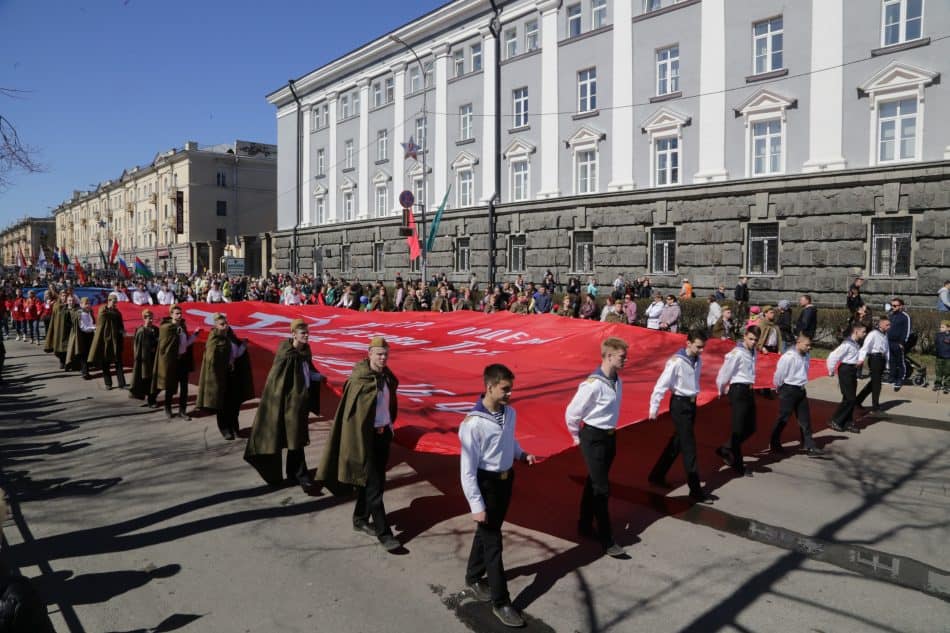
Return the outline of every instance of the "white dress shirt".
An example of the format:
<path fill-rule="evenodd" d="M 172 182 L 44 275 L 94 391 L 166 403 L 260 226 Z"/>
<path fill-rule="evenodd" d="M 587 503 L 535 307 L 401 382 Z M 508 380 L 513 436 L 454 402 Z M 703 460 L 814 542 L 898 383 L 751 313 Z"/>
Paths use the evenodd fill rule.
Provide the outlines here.
<path fill-rule="evenodd" d="M 658 330 L 660 325 L 660 316 L 664 306 L 664 302 L 653 302 L 645 309 L 645 315 L 647 318 L 647 328 Z"/>
<path fill-rule="evenodd" d="M 80 330 L 83 332 L 95 332 L 95 325 L 91 311 L 82 310 L 80 314 Z"/>
<path fill-rule="evenodd" d="M 113 293 L 116 294 L 117 300 L 119 302 L 130 302 L 128 295 L 124 291 L 120 291 L 114 290 Z"/>
<path fill-rule="evenodd" d="M 179 334 L 179 341 L 178 354 L 183 356 L 187 351 L 188 347 L 192 345 L 196 339 L 197 335 L 188 335 L 184 327 L 181 327 Z"/>
<path fill-rule="evenodd" d="M 657 416 L 660 404 L 666 392 L 670 390 L 676 395 L 686 397 L 696 397 L 700 391 L 701 358 L 690 359 L 687 355 L 684 348 L 675 354 L 668 360 L 662 373 L 657 382 L 651 395 L 649 416 L 652 420 Z"/>
<path fill-rule="evenodd" d="M 389 427 L 392 423 L 390 405 L 390 392 L 387 384 L 384 379 L 382 382 L 382 388 L 377 390 L 376 409 L 374 423 L 374 428 Z"/>
<path fill-rule="evenodd" d="M 808 372 L 810 365 L 810 354 L 802 355 L 795 347 L 787 351 L 782 355 L 777 364 L 773 379 L 773 384 L 776 389 L 784 385 L 792 385 L 802 387 L 806 385 L 809 379 Z"/>
<path fill-rule="evenodd" d="M 839 362 L 844 364 L 855 365 L 859 362 L 860 351 L 860 347 L 856 341 L 849 337 L 842 342 L 828 357 L 826 362 L 829 376 L 834 376 L 836 368 Z"/>
<path fill-rule="evenodd" d="M 247 345 L 243 342 L 239 344 L 235 343 L 232 341 L 230 345 L 231 350 L 229 359 L 230 363 L 234 363 L 237 359 L 244 355 L 247 349 Z"/>
<path fill-rule="evenodd" d="M 149 305 L 153 303 L 153 301 L 149 293 L 143 290 L 136 289 L 133 293 L 132 298 L 132 302 L 136 305 Z"/>
<path fill-rule="evenodd" d="M 580 422 L 604 430 L 616 429 L 622 397 L 622 384 L 618 376 L 615 380 L 610 380 L 598 369 L 579 385 L 575 394 L 564 413 L 568 431 L 575 440 L 579 439 Z"/>
<path fill-rule="evenodd" d="M 749 350 L 741 343 L 725 355 L 724 361 L 717 375 L 716 383 L 719 395 L 726 393 L 726 387 L 731 384 L 745 384 L 754 385 L 755 381 L 756 361 L 756 354 L 754 350 Z"/>
<path fill-rule="evenodd" d="M 858 363 L 863 363 L 867 357 L 872 354 L 884 354 L 885 360 L 889 360 L 889 345 L 885 334 L 878 329 L 869 332 L 865 338 L 859 353 Z"/>
<path fill-rule="evenodd" d="M 158 300 L 159 305 L 171 305 L 175 303 L 175 297 L 173 292 L 163 290 L 159 290 L 157 294 Z"/>
<path fill-rule="evenodd" d="M 505 406 L 503 423 L 499 424 L 480 402 L 469 412 L 459 427 L 459 436 L 461 447 L 460 471 L 462 488 L 473 514 L 485 511 L 485 505 L 477 480 L 477 471 L 504 472 L 510 469 L 515 458 L 523 458 L 525 453 L 515 437 L 516 414 L 513 408 Z"/>
<path fill-rule="evenodd" d="M 209 303 L 221 303 L 226 302 L 222 291 L 219 289 L 212 288 L 207 292 L 205 301 Z"/>

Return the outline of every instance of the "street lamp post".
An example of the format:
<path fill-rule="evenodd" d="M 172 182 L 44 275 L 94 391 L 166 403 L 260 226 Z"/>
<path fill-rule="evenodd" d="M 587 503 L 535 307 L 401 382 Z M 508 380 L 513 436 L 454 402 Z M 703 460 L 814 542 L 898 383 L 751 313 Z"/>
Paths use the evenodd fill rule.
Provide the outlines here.
<path fill-rule="evenodd" d="M 419 65 L 422 84 L 422 108 L 424 137 L 422 145 L 423 197 L 422 203 L 416 202 L 421 212 L 421 253 L 422 263 L 421 267 L 423 280 L 428 287 L 427 265 L 426 222 L 426 207 L 428 199 L 428 179 L 427 164 L 428 142 L 427 99 L 426 73 L 423 63 L 412 46 L 394 34 L 389 34 L 390 40 L 403 46 L 410 51 Z"/>

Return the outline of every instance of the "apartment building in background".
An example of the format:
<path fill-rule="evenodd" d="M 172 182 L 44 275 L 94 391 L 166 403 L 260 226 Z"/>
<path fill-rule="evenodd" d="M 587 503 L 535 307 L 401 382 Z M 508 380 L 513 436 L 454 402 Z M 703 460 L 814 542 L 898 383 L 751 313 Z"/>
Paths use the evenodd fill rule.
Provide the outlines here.
<path fill-rule="evenodd" d="M 25 217 L 0 231 L 0 264 L 4 267 L 16 267 L 18 263 L 18 255 L 21 251 L 28 266 L 33 265 L 39 257 L 40 250 L 44 249 L 47 260 L 52 261 L 52 248 L 55 236 L 55 225 L 53 217 Z"/>

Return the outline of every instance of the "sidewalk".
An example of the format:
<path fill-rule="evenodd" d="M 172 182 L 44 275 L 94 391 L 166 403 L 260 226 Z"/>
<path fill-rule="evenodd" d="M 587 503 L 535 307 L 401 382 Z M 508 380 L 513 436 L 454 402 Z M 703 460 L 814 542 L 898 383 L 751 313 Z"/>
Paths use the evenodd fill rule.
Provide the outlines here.
<path fill-rule="evenodd" d="M 943 424 L 945 428 L 950 429 L 950 395 L 932 391 L 932 376 L 931 384 L 926 387 L 904 385 L 899 392 L 895 392 L 892 386 L 888 384 L 882 385 L 881 396 L 881 405 L 885 412 L 878 417 L 901 416 L 929 420 Z M 808 395 L 812 399 L 838 403 L 841 399 L 837 378 L 828 376 L 810 382 L 807 387 Z M 858 391 L 866 384 L 866 380 L 860 380 Z M 870 399 L 863 404 L 870 407 Z"/>

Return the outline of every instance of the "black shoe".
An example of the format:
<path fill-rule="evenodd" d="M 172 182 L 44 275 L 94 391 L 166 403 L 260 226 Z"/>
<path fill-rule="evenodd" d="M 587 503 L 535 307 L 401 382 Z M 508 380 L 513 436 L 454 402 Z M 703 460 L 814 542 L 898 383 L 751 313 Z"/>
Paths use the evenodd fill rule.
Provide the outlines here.
<path fill-rule="evenodd" d="M 578 534 L 583 537 L 591 539 L 595 539 L 597 535 L 591 524 L 579 521 L 577 526 Z"/>
<path fill-rule="evenodd" d="M 844 427 L 844 430 L 848 432 L 857 434 L 861 432 L 861 429 L 854 424 L 855 423 L 851 423 Z"/>
<path fill-rule="evenodd" d="M 490 587 L 486 581 L 483 579 L 470 583 L 466 584 L 467 589 L 471 592 L 475 600 L 479 602 L 488 602 L 491 600 Z"/>
<path fill-rule="evenodd" d="M 232 431 L 228 431 L 223 434 L 224 439 L 229 441 L 233 441 L 235 439 L 235 435 Z"/>
<path fill-rule="evenodd" d="M 375 537 L 377 536 L 375 528 L 367 521 L 363 520 L 358 520 L 353 522 L 353 527 L 354 531 L 362 532 L 368 535 Z"/>
<path fill-rule="evenodd" d="M 180 410 L 182 411 L 179 411 L 179 416 L 182 420 L 187 421 L 191 421 L 192 419 L 184 410 Z"/>
<path fill-rule="evenodd" d="M 611 543 L 611 544 L 605 547 L 605 554 L 613 558 L 621 558 L 626 557 L 626 551 L 619 545 L 615 543 Z"/>
<path fill-rule="evenodd" d="M 902 387 L 902 385 L 896 384 L 893 387 L 894 392 L 899 392 Z"/>
<path fill-rule="evenodd" d="M 651 475 L 648 478 L 648 482 L 653 485 L 662 488 L 667 489 L 671 488 L 670 484 L 662 477 Z"/>
<path fill-rule="evenodd" d="M 516 628 L 525 626 L 525 621 L 521 613 L 510 604 L 493 607 L 492 612 L 505 626 Z"/>
<path fill-rule="evenodd" d="M 169 420 L 173 419 L 174 415 L 171 410 L 166 409 L 165 412 L 165 417 Z"/>
<path fill-rule="evenodd" d="M 846 428 L 836 421 L 831 421 L 829 425 L 831 429 L 837 432 L 845 432 Z"/>
<path fill-rule="evenodd" d="M 770 446 L 770 451 L 773 453 L 782 455 L 786 454 L 785 448 L 781 444 L 771 443 Z"/>
<path fill-rule="evenodd" d="M 732 467 L 734 464 L 734 459 L 731 450 L 723 446 L 719 446 L 715 450 L 716 455 L 719 456 L 726 466 Z"/>
<path fill-rule="evenodd" d="M 114 386 L 110 384 L 108 384 L 104 386 L 107 391 L 110 391 L 114 389 Z"/>
<path fill-rule="evenodd" d="M 805 449 L 806 455 L 810 457 L 820 457 L 825 454 L 822 449 L 815 447 Z"/>
<path fill-rule="evenodd" d="M 401 547 L 401 543 L 391 534 L 384 534 L 379 537 L 380 545 L 388 552 L 393 552 Z"/>

